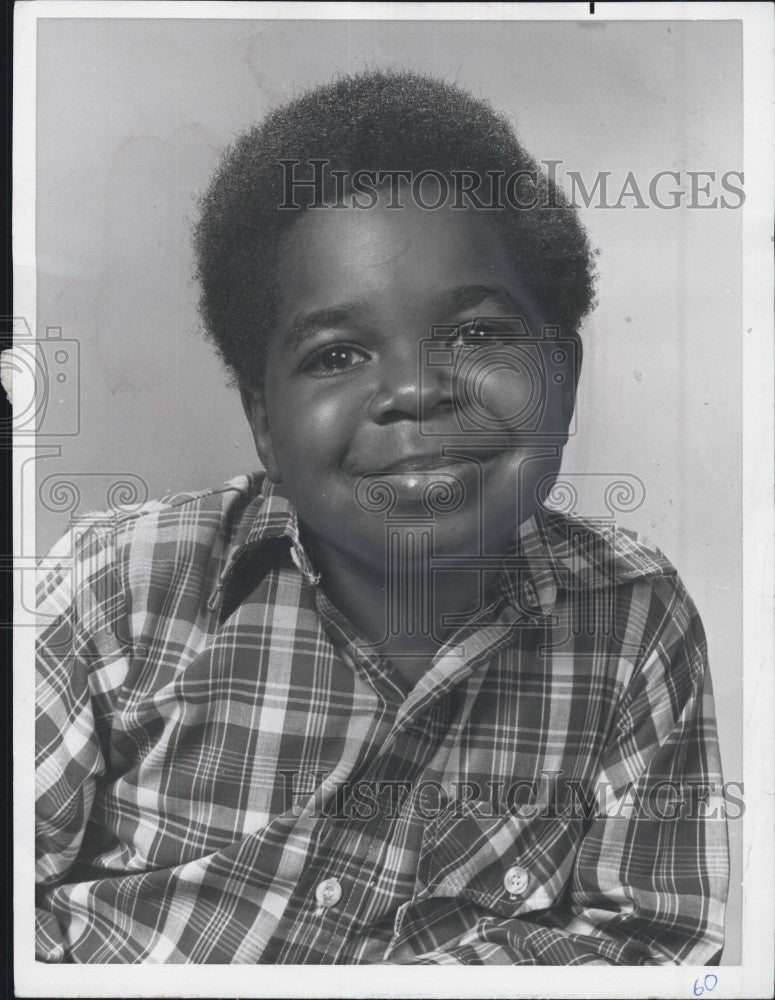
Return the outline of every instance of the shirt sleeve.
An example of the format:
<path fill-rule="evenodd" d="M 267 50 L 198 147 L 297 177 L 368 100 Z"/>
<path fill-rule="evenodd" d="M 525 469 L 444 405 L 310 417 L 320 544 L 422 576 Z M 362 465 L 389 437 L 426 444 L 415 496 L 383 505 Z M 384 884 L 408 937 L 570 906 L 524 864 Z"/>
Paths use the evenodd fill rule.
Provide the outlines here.
<path fill-rule="evenodd" d="M 723 947 L 724 911 L 728 881 L 727 834 L 712 690 L 707 664 L 705 635 L 698 614 L 679 582 L 672 582 L 673 596 L 660 607 L 666 625 L 646 653 L 620 703 L 616 725 L 605 749 L 597 782 L 598 808 L 587 824 L 566 889 L 554 907 L 520 918 L 483 917 L 460 937 L 422 955 L 397 954 L 388 961 L 404 964 L 630 965 L 717 964 Z"/>
<path fill-rule="evenodd" d="M 98 779 L 105 772 L 105 757 L 95 721 L 95 677 L 121 654 L 117 609 L 120 605 L 113 567 L 113 533 L 107 525 L 92 525 L 68 531 L 40 566 L 37 593 L 38 632 L 36 650 L 36 882 L 39 892 L 63 879 L 76 859 L 81 846 L 94 799 Z M 64 938 L 55 916 L 39 903 L 36 909 L 36 958 L 50 963 L 65 960 Z"/>

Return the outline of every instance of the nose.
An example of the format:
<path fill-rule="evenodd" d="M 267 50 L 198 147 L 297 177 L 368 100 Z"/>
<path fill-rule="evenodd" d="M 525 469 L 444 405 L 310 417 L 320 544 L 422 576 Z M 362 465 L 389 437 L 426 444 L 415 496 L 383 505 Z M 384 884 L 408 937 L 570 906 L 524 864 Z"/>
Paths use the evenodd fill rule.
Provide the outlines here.
<path fill-rule="evenodd" d="M 430 416 L 452 410 L 451 380 L 448 370 L 443 367 L 425 364 L 420 352 L 416 351 L 412 355 L 401 359 L 394 356 L 386 359 L 379 383 L 370 402 L 369 415 L 374 422 L 381 425 L 404 420 L 414 421 L 427 420 Z"/>

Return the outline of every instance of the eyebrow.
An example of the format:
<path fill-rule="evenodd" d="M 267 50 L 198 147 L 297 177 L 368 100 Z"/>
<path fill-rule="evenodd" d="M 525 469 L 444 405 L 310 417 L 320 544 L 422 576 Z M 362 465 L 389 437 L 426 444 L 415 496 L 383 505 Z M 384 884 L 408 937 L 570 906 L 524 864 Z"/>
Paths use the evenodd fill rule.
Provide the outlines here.
<path fill-rule="evenodd" d="M 352 321 L 354 317 L 362 317 L 367 310 L 366 303 L 356 300 L 302 313 L 296 316 L 283 337 L 284 348 L 291 351 L 299 348 L 304 341 L 318 331 L 327 327 L 342 326 Z"/>
<path fill-rule="evenodd" d="M 494 300 L 500 305 L 510 310 L 518 310 L 522 308 L 518 300 L 508 289 L 501 285 L 475 284 L 464 286 L 455 286 L 444 290 L 434 299 L 437 310 L 454 312 L 473 307 L 487 300 Z"/>

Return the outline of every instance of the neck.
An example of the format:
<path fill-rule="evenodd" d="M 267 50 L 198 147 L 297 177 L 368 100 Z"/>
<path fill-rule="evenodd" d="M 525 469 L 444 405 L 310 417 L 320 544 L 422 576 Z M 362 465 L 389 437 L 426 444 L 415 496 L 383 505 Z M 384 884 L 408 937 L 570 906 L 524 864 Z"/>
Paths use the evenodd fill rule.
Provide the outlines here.
<path fill-rule="evenodd" d="M 423 552 L 418 537 L 407 534 L 403 539 L 399 537 L 396 551 L 390 561 L 384 553 L 366 561 L 317 539 L 306 543 L 321 577 L 321 582 L 326 595 L 346 616 L 358 631 L 390 657 L 403 654 L 432 655 L 455 629 L 443 624 L 443 618 L 473 610 L 479 602 L 481 584 L 477 573 L 435 573 L 432 586 L 429 553 Z"/>

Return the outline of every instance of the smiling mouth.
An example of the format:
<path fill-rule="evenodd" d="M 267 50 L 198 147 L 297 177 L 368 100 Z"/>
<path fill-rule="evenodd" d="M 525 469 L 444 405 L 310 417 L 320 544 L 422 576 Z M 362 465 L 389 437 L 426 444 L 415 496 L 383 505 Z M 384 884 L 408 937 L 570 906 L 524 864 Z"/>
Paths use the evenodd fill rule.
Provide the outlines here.
<path fill-rule="evenodd" d="M 417 474 L 450 471 L 464 467 L 472 468 L 477 461 L 483 466 L 503 452 L 497 451 L 489 451 L 485 454 L 473 454 L 463 457 L 452 455 L 441 455 L 437 453 L 423 456 L 413 456 L 372 471 L 371 475 L 388 475 Z"/>

